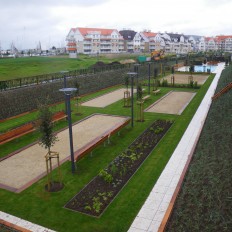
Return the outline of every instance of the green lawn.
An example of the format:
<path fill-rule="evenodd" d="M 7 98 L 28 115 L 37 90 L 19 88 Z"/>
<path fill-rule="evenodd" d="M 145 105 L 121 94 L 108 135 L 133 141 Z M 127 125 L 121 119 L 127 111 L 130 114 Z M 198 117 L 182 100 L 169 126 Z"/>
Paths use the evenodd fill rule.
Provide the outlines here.
<path fill-rule="evenodd" d="M 58 72 L 65 70 L 69 71 L 74 70 L 87 68 L 94 64 L 98 61 L 102 61 L 106 63 L 122 60 L 127 58 L 125 56 L 111 59 L 107 57 L 102 56 L 96 57 L 91 57 L 84 55 L 80 55 L 78 59 L 71 59 L 67 57 L 26 57 L 13 59 L 7 58 L 9 59 L 0 59 L 0 81 L 6 80 L 17 79 L 17 78 L 33 76 Z M 128 58 L 137 58 L 134 56 L 130 56 Z"/>
<path fill-rule="evenodd" d="M 142 123 L 136 122 L 133 129 L 129 125 L 121 131 L 120 136 L 116 135 L 112 136 L 110 144 L 105 147 L 101 146 L 94 150 L 93 156 L 87 155 L 77 163 L 77 174 L 71 175 L 71 166 L 70 162 L 64 163 L 61 168 L 65 187 L 60 193 L 47 193 L 44 189 L 46 182 L 46 176 L 30 187 L 19 194 L 12 193 L 5 190 L 0 190 L 0 210 L 14 215 L 41 225 L 59 231 L 93 231 L 97 232 L 104 231 L 120 232 L 127 231 L 134 218 L 150 192 L 182 136 L 206 92 L 213 78 L 212 75 L 201 88 L 197 90 L 197 94 L 185 110 L 181 116 L 151 113 L 145 113 L 145 122 Z M 68 201 L 90 181 L 101 169 L 105 167 L 120 153 L 153 122 L 158 119 L 164 119 L 173 120 L 174 124 L 165 136 L 129 182 L 123 189 L 101 217 L 102 218 L 95 218 L 65 209 L 63 208 L 64 204 Z M 126 115 L 130 116 L 131 108 L 123 108 L 123 99 L 103 109 L 87 107 L 82 107 L 83 116 L 75 116 L 75 106 L 72 104 L 73 112 L 73 120 L 75 121 L 94 113 L 103 113 L 119 115 Z M 38 134 L 34 133 L 33 135 L 28 135 L 7 144 L 0 146 L 0 154 L 6 155 L 9 152 L 24 146 L 38 138 Z M 151 99 L 145 102 L 145 108 L 172 89 L 170 88 L 162 88 L 162 93 L 156 96 L 152 95 Z M 64 121 L 57 124 L 56 130 L 68 125 L 67 122 Z M 93 95 L 85 96 L 83 99 L 91 98 L 97 95 L 101 95 L 103 92 L 98 92 Z M 193 91 L 190 89 L 177 89 L 180 90 Z M 111 91 L 110 89 L 104 91 L 104 92 Z"/>

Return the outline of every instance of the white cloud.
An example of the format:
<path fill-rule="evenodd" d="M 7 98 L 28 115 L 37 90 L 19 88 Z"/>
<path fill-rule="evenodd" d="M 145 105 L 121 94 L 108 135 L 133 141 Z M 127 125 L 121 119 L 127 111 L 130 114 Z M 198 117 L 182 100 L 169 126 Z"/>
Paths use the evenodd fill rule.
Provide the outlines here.
<path fill-rule="evenodd" d="M 63 43 L 67 34 L 72 27 L 97 27 L 114 28 L 120 30 L 124 28 L 129 28 L 136 31 L 140 31 L 144 29 L 149 29 L 155 32 L 161 31 L 176 32 L 187 34 L 203 35 L 210 36 L 220 34 L 232 34 L 230 27 L 232 20 L 230 9 L 232 9 L 232 0 L 196 0 L 192 1 L 180 0 L 175 1 L 171 0 L 160 1 L 156 0 L 148 0 L 144 1 L 138 0 L 68 0 L 64 1 L 50 0 L 14 0 L 4 1 L 2 0 L 0 4 L 1 9 L 0 20 L 0 41 L 2 47 L 7 48 L 13 40 L 16 45 L 22 48 L 35 47 L 39 40 L 46 49 L 50 46 L 58 46 Z"/>

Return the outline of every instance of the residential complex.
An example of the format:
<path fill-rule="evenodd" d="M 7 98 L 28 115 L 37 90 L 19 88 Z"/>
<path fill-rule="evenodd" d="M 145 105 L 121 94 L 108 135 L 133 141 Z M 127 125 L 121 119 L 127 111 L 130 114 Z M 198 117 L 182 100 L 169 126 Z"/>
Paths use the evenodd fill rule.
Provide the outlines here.
<path fill-rule="evenodd" d="M 201 51 L 217 51 L 232 52 L 232 36 L 222 36 L 208 37 L 193 35 L 186 35 L 175 33 L 155 33 L 148 30 L 141 32 L 136 32 L 132 30 L 123 30 L 119 31 L 116 29 L 85 28 L 84 28 L 77 27 L 79 28 L 71 28 L 66 38 L 67 44 L 67 50 L 71 58 L 72 57 L 76 57 L 77 53 L 90 54 L 114 53 L 129 52 L 133 53 L 148 52 L 156 50 L 163 50 L 167 53 L 184 54 L 194 51 L 194 52 Z"/>

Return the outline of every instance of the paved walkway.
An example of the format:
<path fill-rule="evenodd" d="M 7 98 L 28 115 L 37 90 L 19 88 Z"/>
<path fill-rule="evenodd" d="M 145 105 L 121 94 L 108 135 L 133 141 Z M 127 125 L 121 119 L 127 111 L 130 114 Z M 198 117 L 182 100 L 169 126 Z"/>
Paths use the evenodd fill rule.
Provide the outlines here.
<path fill-rule="evenodd" d="M 150 194 L 136 217 L 133 222 L 128 232 L 154 232 L 158 231 L 167 209 L 169 205 L 187 161 L 189 156 L 193 151 L 199 137 L 207 115 L 209 109 L 211 104 L 211 98 L 214 94 L 219 79 L 222 71 L 224 67 L 224 63 L 220 63 L 215 71 L 216 75 L 204 98 L 199 107 L 178 145 L 158 180 L 155 184 Z"/>

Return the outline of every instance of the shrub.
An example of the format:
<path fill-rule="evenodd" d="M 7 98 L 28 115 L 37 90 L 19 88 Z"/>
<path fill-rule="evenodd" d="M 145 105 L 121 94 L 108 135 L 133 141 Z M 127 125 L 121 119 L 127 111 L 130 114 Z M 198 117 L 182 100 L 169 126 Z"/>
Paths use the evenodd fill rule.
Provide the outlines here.
<path fill-rule="evenodd" d="M 112 175 L 107 172 L 107 171 L 102 169 L 99 173 L 99 176 L 103 178 L 105 182 L 106 181 L 107 183 L 111 183 L 113 180 L 113 179 Z"/>

